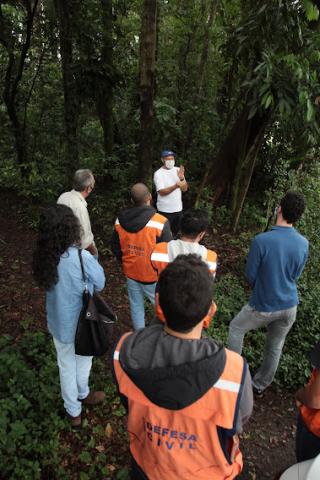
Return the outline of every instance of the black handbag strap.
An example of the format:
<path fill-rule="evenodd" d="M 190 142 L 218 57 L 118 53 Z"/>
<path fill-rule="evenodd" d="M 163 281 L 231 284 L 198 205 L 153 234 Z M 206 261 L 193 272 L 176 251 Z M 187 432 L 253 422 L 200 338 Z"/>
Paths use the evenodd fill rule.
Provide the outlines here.
<path fill-rule="evenodd" d="M 83 262 L 82 256 L 81 251 L 82 253 L 82 249 L 79 249 L 78 251 L 79 257 L 81 268 L 83 281 L 85 285 L 85 291 L 87 291 L 88 290 L 86 278 Z"/>

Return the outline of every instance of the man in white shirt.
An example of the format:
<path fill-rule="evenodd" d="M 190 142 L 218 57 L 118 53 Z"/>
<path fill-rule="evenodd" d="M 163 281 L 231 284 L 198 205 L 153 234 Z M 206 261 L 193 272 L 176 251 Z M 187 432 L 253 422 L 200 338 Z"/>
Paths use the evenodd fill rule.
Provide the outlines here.
<path fill-rule="evenodd" d="M 64 193 L 58 198 L 57 203 L 65 205 L 71 208 L 80 221 L 81 229 L 81 247 L 89 251 L 92 255 L 97 256 L 98 252 L 94 242 L 94 237 L 92 233 L 90 220 L 88 212 L 86 199 L 92 191 L 95 184 L 95 179 L 90 169 L 82 169 L 75 172 L 73 183 L 73 190 Z"/>
<path fill-rule="evenodd" d="M 165 216 L 169 220 L 173 236 L 176 237 L 179 231 L 180 221 L 181 220 L 183 207 L 182 202 L 182 192 L 186 192 L 189 188 L 184 176 L 184 166 L 176 167 L 175 164 L 175 153 L 169 150 L 164 150 L 161 155 L 163 166 L 154 173 L 154 182 L 157 193 L 157 209 L 159 213 Z"/>

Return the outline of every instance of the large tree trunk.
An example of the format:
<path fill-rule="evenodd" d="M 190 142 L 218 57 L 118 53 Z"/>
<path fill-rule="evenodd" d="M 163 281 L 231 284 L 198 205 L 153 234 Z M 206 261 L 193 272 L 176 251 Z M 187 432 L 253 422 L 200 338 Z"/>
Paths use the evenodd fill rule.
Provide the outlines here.
<path fill-rule="evenodd" d="M 71 22 L 72 18 L 72 1 L 60 0 L 55 0 L 55 5 L 57 13 L 59 25 L 60 49 L 62 69 L 64 96 L 65 131 L 66 137 L 66 157 L 67 173 L 70 179 L 73 177 L 75 171 L 79 166 L 78 140 L 77 136 L 78 124 L 79 102 L 77 92 L 75 79 L 73 73 L 73 55 L 72 32 Z"/>
<path fill-rule="evenodd" d="M 205 70 L 208 58 L 209 49 L 210 41 L 210 31 L 215 17 L 217 12 L 218 2 L 217 0 L 211 0 L 209 7 L 209 12 L 207 13 L 205 6 L 205 2 L 203 2 L 202 9 L 202 14 L 206 19 L 203 36 L 203 41 L 201 53 L 198 66 L 198 72 L 196 90 L 194 100 L 194 102 L 197 106 L 200 103 L 202 94 L 205 75 Z M 189 124 L 188 130 L 186 135 L 182 150 L 182 156 L 184 156 L 187 149 L 192 145 L 192 141 L 195 124 L 195 119 L 193 114 Z"/>
<path fill-rule="evenodd" d="M 207 20 L 204 31 L 203 40 L 202 50 L 199 63 L 198 72 L 197 89 L 197 93 L 198 97 L 202 92 L 204 79 L 205 69 L 207 62 L 209 49 L 210 39 L 210 31 L 217 13 L 218 4 L 218 0 L 211 0 L 209 8 L 209 12 Z"/>
<path fill-rule="evenodd" d="M 140 180 L 148 183 L 151 179 L 152 165 L 153 132 L 154 114 L 155 73 L 155 67 L 157 20 L 157 0 L 144 0 L 143 14 L 140 38 L 140 69 L 139 76 L 140 98 L 140 137 L 139 160 L 139 176 Z"/>
<path fill-rule="evenodd" d="M 23 5 L 26 11 L 26 18 L 25 22 L 26 28 L 24 37 L 20 43 L 21 48 L 18 56 L 14 50 L 15 41 L 10 26 L 6 24 L 2 15 L 1 6 L 0 2 L 0 41 L 6 49 L 8 54 L 8 62 L 5 77 L 5 83 L 3 93 L 3 97 L 11 123 L 15 142 L 17 157 L 17 161 L 22 177 L 28 177 L 29 173 L 28 157 L 26 137 L 26 125 L 23 119 L 24 108 L 18 100 L 19 86 L 22 78 L 26 60 L 30 46 L 34 19 L 38 4 L 38 0 L 32 1 L 24 1 Z"/>
<path fill-rule="evenodd" d="M 258 152 L 262 144 L 267 123 L 267 119 L 266 119 L 260 123 L 257 130 L 254 135 L 254 141 L 246 152 L 245 156 L 242 161 L 238 161 L 232 190 L 231 207 L 231 225 L 234 231 L 236 231 L 238 226 L 245 199 L 250 185 L 252 176 L 256 162 Z"/>
<path fill-rule="evenodd" d="M 96 90 L 96 108 L 103 131 L 105 158 L 112 154 L 114 139 L 113 99 L 113 86 L 114 82 L 113 78 L 113 40 L 112 35 L 113 29 L 112 6 L 112 0 L 101 0 L 101 4 L 103 24 L 103 38 L 102 59 L 102 63 L 105 75 L 103 80 Z"/>
<path fill-rule="evenodd" d="M 230 204 L 233 221 L 233 228 L 237 227 L 245 198 L 250 184 L 251 178 L 255 164 L 256 157 L 262 142 L 265 129 L 272 112 L 268 111 L 263 114 L 256 113 L 251 119 L 248 119 L 249 111 L 249 107 L 244 107 L 236 122 L 224 141 L 218 153 L 209 164 L 198 193 L 196 203 L 198 205 L 202 189 L 209 185 L 213 192 L 213 202 L 216 206 L 228 192 L 231 192 Z"/>
<path fill-rule="evenodd" d="M 27 177 L 29 172 L 28 165 L 28 160 L 26 139 L 25 130 L 21 121 L 20 120 L 18 111 L 20 110 L 16 100 L 16 95 L 12 89 L 12 78 L 16 69 L 16 60 L 13 53 L 9 53 L 9 58 L 5 80 L 5 86 L 3 94 L 3 98 L 6 106 L 8 115 L 11 122 L 15 143 L 17 157 L 17 161 L 22 177 Z"/>

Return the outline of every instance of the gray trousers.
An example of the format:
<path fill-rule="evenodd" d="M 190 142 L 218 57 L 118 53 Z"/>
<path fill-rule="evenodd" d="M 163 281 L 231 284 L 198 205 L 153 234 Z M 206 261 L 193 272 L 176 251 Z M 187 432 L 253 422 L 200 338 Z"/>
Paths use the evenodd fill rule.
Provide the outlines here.
<path fill-rule="evenodd" d="M 262 391 L 269 386 L 272 382 L 278 366 L 285 339 L 293 324 L 296 318 L 297 306 L 284 310 L 272 312 L 259 312 L 255 310 L 247 303 L 242 309 L 234 318 L 229 325 L 228 348 L 240 354 L 242 351 L 244 335 L 249 331 L 263 327 L 267 327 L 267 337 L 262 364 L 256 373 L 253 379 L 253 386 L 257 389 Z"/>

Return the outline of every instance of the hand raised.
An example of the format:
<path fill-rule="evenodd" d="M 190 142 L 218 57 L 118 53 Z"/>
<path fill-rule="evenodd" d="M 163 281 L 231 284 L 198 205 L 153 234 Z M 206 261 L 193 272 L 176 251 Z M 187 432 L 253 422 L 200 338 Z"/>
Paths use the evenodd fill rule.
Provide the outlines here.
<path fill-rule="evenodd" d="M 184 179 L 179 181 L 175 184 L 180 188 L 181 188 L 185 187 L 186 183 L 186 180 Z"/>
<path fill-rule="evenodd" d="M 184 179 L 184 175 L 185 171 L 184 166 L 181 165 L 178 172 L 178 176 L 180 180 L 183 180 Z"/>

